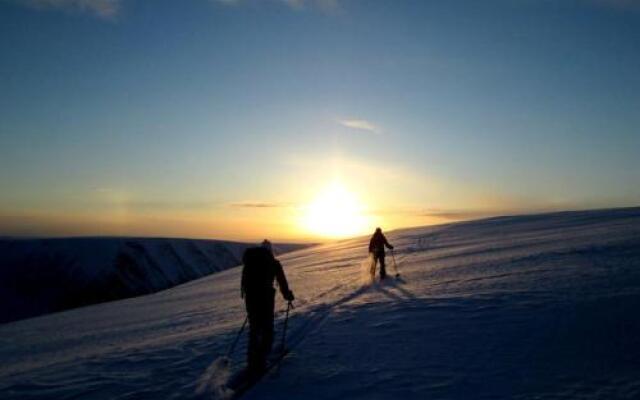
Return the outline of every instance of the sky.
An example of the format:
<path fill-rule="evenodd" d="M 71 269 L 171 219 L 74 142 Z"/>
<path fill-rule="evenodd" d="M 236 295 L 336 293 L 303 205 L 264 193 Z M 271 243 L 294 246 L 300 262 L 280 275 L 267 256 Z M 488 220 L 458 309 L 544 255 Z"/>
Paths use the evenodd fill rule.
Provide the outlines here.
<path fill-rule="evenodd" d="M 0 236 L 55 236 L 106 235 L 188 237 L 248 240 L 314 241 L 367 233 L 377 226 L 390 229 L 507 214 L 640 205 L 640 0 L 488 0 L 484 1 L 274 0 L 0 0 Z"/>

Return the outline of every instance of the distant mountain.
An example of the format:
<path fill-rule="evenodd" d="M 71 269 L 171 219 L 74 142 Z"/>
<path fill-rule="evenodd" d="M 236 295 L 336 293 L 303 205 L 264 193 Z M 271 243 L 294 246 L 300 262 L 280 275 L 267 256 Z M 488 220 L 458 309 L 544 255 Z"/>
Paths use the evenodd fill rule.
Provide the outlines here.
<path fill-rule="evenodd" d="M 75 238 L 53 239 L 6 239 L 0 239 L 0 323 L 16 320 L 91 304 L 157 292 L 240 264 L 243 250 L 256 244 L 211 240 L 147 238 Z M 275 248 L 276 253 L 282 253 L 306 247 L 299 244 L 277 244 Z"/>

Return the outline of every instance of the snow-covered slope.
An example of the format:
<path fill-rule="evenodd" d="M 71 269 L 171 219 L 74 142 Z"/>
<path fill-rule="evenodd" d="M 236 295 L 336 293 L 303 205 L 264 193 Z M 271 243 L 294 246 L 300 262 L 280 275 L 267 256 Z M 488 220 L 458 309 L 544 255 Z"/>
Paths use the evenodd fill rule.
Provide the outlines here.
<path fill-rule="evenodd" d="M 372 285 L 366 275 L 366 237 L 293 252 L 281 257 L 297 300 L 289 322 L 288 347 L 292 350 L 278 369 L 246 394 L 246 398 L 329 399 L 441 399 L 640 398 L 640 208 L 503 218 L 400 231 L 389 233 L 402 278 Z M 216 398 L 215 384 L 196 396 L 198 384 L 215 382 L 221 375 L 210 375 L 209 365 L 226 351 L 245 316 L 239 293 L 239 268 L 234 268 L 151 295 L 112 302 L 2 325 L 0 331 L 0 396 L 4 399 L 49 398 L 88 398 L 149 399 Z M 242 367 L 246 343 L 243 339 L 233 357 L 232 369 Z M 278 299 L 278 329 L 280 333 L 283 302 Z"/>
<path fill-rule="evenodd" d="M 147 238 L 67 238 L 63 239 L 0 239 L 0 323 L 80 306 L 156 292 L 216 272 L 239 265 L 244 249 L 254 244 L 209 240 Z M 293 244 L 283 244 L 276 247 L 276 251 L 283 252 L 305 247 Z"/>

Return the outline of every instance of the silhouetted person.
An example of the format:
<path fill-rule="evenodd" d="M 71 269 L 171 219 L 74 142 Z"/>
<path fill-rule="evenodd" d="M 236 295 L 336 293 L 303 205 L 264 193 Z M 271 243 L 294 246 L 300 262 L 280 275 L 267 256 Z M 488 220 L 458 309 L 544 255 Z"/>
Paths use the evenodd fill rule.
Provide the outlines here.
<path fill-rule="evenodd" d="M 244 253 L 241 286 L 241 296 L 244 297 L 249 323 L 249 342 L 247 358 L 249 374 L 255 374 L 265 369 L 267 357 L 271 350 L 274 333 L 274 310 L 275 290 L 273 286 L 274 279 L 277 279 L 282 296 L 288 301 L 294 301 L 294 296 L 288 285 L 282 266 L 273 254 L 270 242 L 265 239 L 261 246 L 247 249 Z"/>
<path fill-rule="evenodd" d="M 373 270 L 375 273 L 375 268 L 378 260 L 380 264 L 380 279 L 385 279 L 386 275 L 385 254 L 385 247 L 391 249 L 395 248 L 389 244 L 386 238 L 378 226 L 370 241 L 369 247 L 369 251 L 373 256 Z"/>

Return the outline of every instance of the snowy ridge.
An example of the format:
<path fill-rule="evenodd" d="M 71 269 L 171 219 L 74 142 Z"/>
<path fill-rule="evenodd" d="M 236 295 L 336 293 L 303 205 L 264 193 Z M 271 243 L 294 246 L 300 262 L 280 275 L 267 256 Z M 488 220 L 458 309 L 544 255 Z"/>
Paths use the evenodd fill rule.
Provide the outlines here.
<path fill-rule="evenodd" d="M 63 239 L 0 239 L 0 319 L 0 323 L 80 306 L 157 292 L 240 264 L 243 250 L 255 244 L 209 240 L 146 238 L 67 238 Z M 300 245 L 283 244 L 276 246 L 276 252 L 284 252 L 304 247 Z"/>
<path fill-rule="evenodd" d="M 640 208 L 498 218 L 439 226 L 401 230 L 388 234 L 401 274 L 400 279 L 372 283 L 366 274 L 368 238 L 357 238 L 302 250 L 280 257 L 296 297 L 296 308 L 291 314 L 287 344 L 290 352 L 279 367 L 246 394 L 243 398 L 386 399 L 542 399 L 570 398 L 589 399 L 640 398 L 640 233 Z M 41 398 L 134 398 L 145 399 L 220 398 L 216 385 L 226 372 L 209 367 L 220 356 L 225 354 L 245 316 L 238 290 L 240 268 L 234 268 L 153 294 L 0 325 L 0 394 L 4 399 Z M 232 357 L 231 372 L 243 366 L 247 341 L 244 336 Z M 284 302 L 278 297 L 276 341 L 280 339 Z M 197 395 L 196 388 L 210 379 L 209 390 Z M 393 259 L 388 256 L 389 270 L 393 272 Z"/>

